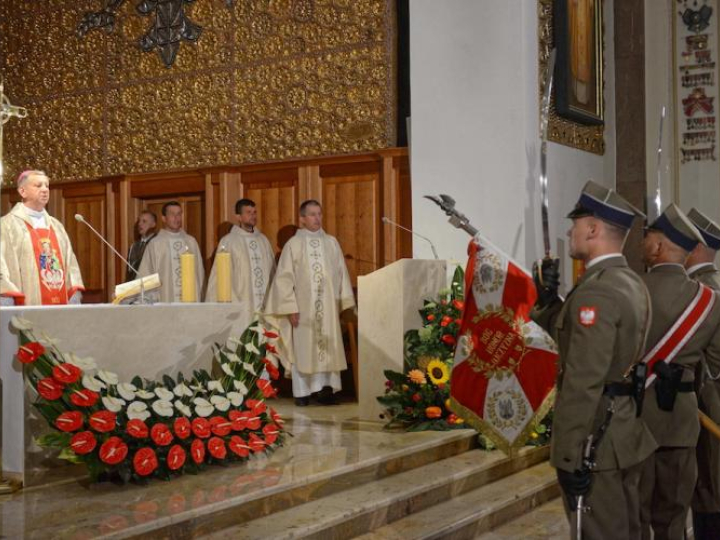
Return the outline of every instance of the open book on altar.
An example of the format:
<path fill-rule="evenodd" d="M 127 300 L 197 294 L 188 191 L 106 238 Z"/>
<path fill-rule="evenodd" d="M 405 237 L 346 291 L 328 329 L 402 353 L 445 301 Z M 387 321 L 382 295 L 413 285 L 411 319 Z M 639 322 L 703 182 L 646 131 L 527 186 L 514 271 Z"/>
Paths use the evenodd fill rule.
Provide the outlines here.
<path fill-rule="evenodd" d="M 133 304 L 141 302 L 140 298 L 142 293 L 141 280 L 144 287 L 146 299 L 157 302 L 159 297 L 159 290 L 161 283 L 158 272 L 147 276 L 119 284 L 115 288 L 115 297 L 112 304 Z"/>

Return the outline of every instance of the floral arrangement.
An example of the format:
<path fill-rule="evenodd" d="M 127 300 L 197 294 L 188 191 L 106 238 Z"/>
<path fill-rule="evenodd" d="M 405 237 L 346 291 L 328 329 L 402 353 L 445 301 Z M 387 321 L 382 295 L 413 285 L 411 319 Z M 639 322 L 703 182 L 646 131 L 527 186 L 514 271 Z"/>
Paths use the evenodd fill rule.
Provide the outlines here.
<path fill-rule="evenodd" d="M 405 336 L 405 373 L 385 370 L 386 384 L 385 394 L 376 399 L 385 407 L 383 418 L 388 419 L 386 428 L 402 428 L 408 431 L 445 430 L 467 427 L 462 420 L 449 410 L 449 382 L 455 344 L 460 325 L 460 318 L 464 304 L 464 270 L 459 266 L 454 273 L 451 288 L 439 291 L 437 300 L 425 300 L 423 307 L 419 310 L 423 323 L 421 329 L 408 331 Z"/>
<path fill-rule="evenodd" d="M 124 482 L 144 480 L 153 477 L 168 479 L 183 473 L 196 473 L 209 464 L 246 460 L 250 455 L 268 452 L 282 444 L 284 435 L 281 416 L 266 405 L 265 400 L 277 396 L 272 381 L 279 377 L 274 341 L 278 336 L 255 322 L 237 339 L 231 338 L 223 345 L 214 345 L 214 357 L 223 375 L 219 379 L 204 370 L 195 371 L 192 378 L 163 376 L 161 381 L 152 381 L 136 377 L 130 382 L 120 382 L 116 374 L 98 368 L 94 360 L 60 352 L 50 339 L 36 339 L 30 322 L 16 317 L 12 322 L 22 338 L 16 358 L 25 366 L 24 375 L 38 395 L 33 404 L 54 430 L 38 439 L 40 446 L 59 449 L 59 458 L 86 464 L 92 480 L 107 478 Z"/>

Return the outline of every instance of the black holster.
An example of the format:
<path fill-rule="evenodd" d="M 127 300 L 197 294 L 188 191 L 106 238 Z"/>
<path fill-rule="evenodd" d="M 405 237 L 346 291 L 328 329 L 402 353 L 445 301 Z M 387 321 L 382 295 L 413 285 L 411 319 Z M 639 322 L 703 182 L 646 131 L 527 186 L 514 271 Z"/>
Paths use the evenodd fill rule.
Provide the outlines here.
<path fill-rule="evenodd" d="M 637 363 L 631 370 L 629 382 L 617 382 L 605 384 L 604 395 L 611 397 L 624 396 L 628 396 L 632 397 L 636 405 L 636 416 L 639 417 L 642 412 L 645 389 L 645 384 L 647 376 L 647 365 L 643 363 Z"/>
<path fill-rule="evenodd" d="M 674 408 L 675 401 L 679 392 L 690 392 L 694 391 L 694 385 L 692 381 L 688 382 L 682 382 L 684 367 L 674 364 L 668 364 L 662 361 L 658 361 L 653 368 L 654 373 L 657 377 L 655 388 L 657 404 L 660 409 L 667 412 L 671 412 Z"/>

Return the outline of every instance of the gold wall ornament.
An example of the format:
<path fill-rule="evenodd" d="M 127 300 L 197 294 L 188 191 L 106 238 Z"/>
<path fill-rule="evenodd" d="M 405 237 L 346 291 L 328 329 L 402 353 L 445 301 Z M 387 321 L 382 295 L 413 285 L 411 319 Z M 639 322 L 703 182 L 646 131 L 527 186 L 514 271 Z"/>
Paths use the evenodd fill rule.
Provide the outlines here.
<path fill-rule="evenodd" d="M 183 47 L 170 71 L 153 55 L 138 55 L 132 44 L 145 29 L 147 18 L 133 16 L 116 19 L 114 33 L 92 32 L 78 41 L 72 28 L 91 2 L 16 0 L 0 3 L 0 72 L 12 88 L 15 101 L 33 110 L 31 115 L 6 134 L 6 171 L 9 179 L 31 165 L 47 170 L 54 183 L 110 176 L 376 151 L 395 145 L 395 31 L 392 2 L 388 0 L 248 0 L 236 3 L 230 10 L 220 0 L 196 2 L 186 8 L 191 18 L 203 27 L 202 39 L 190 47 Z"/>
<path fill-rule="evenodd" d="M 548 131 L 548 140 L 574 148 L 600 155 L 605 154 L 604 125 L 589 126 L 577 123 L 559 116 L 555 107 L 555 99 L 553 94 L 551 101 Z M 545 85 L 545 74 L 550 52 L 554 46 L 553 37 L 553 4 L 555 0 L 538 0 L 538 27 L 539 49 L 538 64 L 539 74 L 539 100 L 541 100 Z"/>

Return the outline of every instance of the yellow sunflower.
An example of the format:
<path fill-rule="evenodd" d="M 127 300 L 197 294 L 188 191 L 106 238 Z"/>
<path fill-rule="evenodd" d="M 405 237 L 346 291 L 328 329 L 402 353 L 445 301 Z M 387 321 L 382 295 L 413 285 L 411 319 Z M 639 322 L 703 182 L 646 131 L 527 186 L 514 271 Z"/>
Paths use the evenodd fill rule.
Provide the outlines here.
<path fill-rule="evenodd" d="M 427 369 L 427 373 L 431 382 L 436 385 L 443 384 L 447 382 L 450 378 L 450 374 L 449 370 L 447 366 L 442 360 L 434 359 L 428 364 Z"/>

